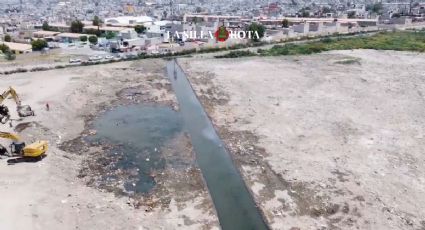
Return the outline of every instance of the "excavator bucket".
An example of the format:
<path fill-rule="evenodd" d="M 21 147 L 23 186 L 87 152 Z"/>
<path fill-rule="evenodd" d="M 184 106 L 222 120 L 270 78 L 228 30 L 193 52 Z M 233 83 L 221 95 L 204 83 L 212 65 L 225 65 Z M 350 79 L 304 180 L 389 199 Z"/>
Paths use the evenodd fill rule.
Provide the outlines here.
<path fill-rule="evenodd" d="M 21 105 L 17 107 L 17 111 L 19 116 L 21 117 L 34 116 L 34 112 L 29 105 Z"/>

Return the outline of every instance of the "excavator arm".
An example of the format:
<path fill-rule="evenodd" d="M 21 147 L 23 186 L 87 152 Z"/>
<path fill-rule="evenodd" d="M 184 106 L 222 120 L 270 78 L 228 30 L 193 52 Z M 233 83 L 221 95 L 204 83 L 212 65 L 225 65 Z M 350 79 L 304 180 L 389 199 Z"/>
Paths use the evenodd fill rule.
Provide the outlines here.
<path fill-rule="evenodd" d="M 17 135 L 12 133 L 6 132 L 1 132 L 0 130 L 0 138 L 10 139 L 11 140 L 16 141 L 20 141 L 20 137 Z"/>
<path fill-rule="evenodd" d="M 17 110 L 18 114 L 20 117 L 33 116 L 34 114 L 30 106 L 26 105 L 22 105 L 21 101 L 16 91 L 16 90 L 11 87 L 9 87 L 9 89 L 4 92 L 0 96 L 0 123 L 5 123 L 10 119 L 10 115 L 9 110 L 5 105 L 2 105 L 3 101 L 9 97 L 10 95 L 15 102 L 17 106 Z"/>
<path fill-rule="evenodd" d="M 10 94 L 17 105 L 17 106 L 21 106 L 21 101 L 16 91 L 11 87 L 10 86 L 8 92 L 9 90 Z"/>
<path fill-rule="evenodd" d="M 9 89 L 2 93 L 4 94 L 0 95 L 0 104 L 3 103 L 4 100 L 7 99 L 8 96 L 11 95 L 16 104 L 19 106 L 21 105 L 21 101 L 15 89 L 11 87 L 9 87 Z"/>

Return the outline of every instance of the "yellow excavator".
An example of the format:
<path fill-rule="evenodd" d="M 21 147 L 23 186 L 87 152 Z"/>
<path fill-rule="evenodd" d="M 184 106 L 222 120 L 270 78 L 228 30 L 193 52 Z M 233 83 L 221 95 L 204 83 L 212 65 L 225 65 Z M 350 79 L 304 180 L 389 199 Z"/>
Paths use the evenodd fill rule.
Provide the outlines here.
<path fill-rule="evenodd" d="M 2 104 L 4 100 L 11 96 L 12 98 L 15 102 L 17 106 L 17 110 L 19 117 L 21 117 L 34 116 L 34 112 L 29 105 L 22 105 L 21 101 L 16 91 L 11 87 L 9 87 L 9 89 L 4 92 L 0 96 L 0 123 L 4 124 L 10 119 L 10 115 L 8 107 Z"/>
<path fill-rule="evenodd" d="M 0 155 L 7 155 L 15 157 L 19 157 L 23 159 L 38 160 L 42 159 L 46 154 L 46 152 L 48 149 L 48 142 L 46 141 L 37 141 L 31 144 L 27 145 L 23 142 L 21 140 L 19 136 L 15 134 L 7 132 L 1 132 L 0 130 L 0 138 L 2 138 L 9 139 L 13 141 L 11 145 L 10 146 L 10 153 L 4 146 L 0 145 Z"/>

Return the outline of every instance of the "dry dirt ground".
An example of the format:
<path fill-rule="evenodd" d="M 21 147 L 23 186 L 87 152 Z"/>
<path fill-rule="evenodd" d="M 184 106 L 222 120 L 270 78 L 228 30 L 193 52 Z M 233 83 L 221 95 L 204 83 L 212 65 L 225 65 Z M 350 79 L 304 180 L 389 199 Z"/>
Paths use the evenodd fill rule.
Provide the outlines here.
<path fill-rule="evenodd" d="M 255 198 L 270 225 L 274 229 L 425 229 L 425 126 L 425 55 L 416 53 L 366 50 L 328 52 L 316 55 L 267 58 L 216 59 L 210 58 L 199 59 L 189 58 L 180 60 L 204 106 L 232 154 Z"/>
<path fill-rule="evenodd" d="M 98 158 L 92 154 L 102 155 L 102 151 L 90 149 L 81 152 L 81 146 L 76 146 L 76 151 L 64 151 L 58 147 L 82 135 L 87 135 L 85 120 L 94 118 L 98 113 L 116 105 L 146 102 L 155 103 L 178 108 L 176 101 L 164 72 L 165 63 L 160 60 L 144 60 L 135 62 L 129 62 L 28 73 L 24 73 L 1 76 L 0 90 L 5 90 L 9 86 L 13 86 L 19 94 L 24 104 L 30 104 L 37 116 L 25 118 L 21 121 L 12 121 L 13 127 L 0 124 L 1 130 L 17 132 L 27 143 L 41 139 L 49 140 L 50 147 L 47 157 L 39 162 L 7 165 L 5 157 L 0 160 L 0 192 L 1 196 L 0 215 L 0 229 L 218 229 L 218 222 L 213 205 L 196 164 L 190 143 L 185 135 L 178 135 L 174 141 L 181 144 L 170 143 L 161 151 L 167 161 L 175 159 L 180 160 L 188 166 L 184 169 L 175 169 L 167 167 L 156 176 L 158 186 L 153 192 L 145 196 L 131 197 L 117 195 L 90 185 L 88 181 L 90 177 L 81 177 L 82 173 L 90 175 L 88 165 L 93 165 Z M 5 104 L 12 110 L 12 117 L 17 118 L 12 100 L 8 99 Z M 1 145 L 9 145 L 8 140 L 0 140 Z M 46 111 L 45 104 L 50 104 L 50 111 Z"/>

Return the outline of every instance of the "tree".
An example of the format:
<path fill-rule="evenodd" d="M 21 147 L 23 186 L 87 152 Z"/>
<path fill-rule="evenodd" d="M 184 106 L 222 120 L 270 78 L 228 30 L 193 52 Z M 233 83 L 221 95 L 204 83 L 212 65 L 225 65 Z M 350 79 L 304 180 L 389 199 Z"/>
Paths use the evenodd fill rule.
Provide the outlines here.
<path fill-rule="evenodd" d="M 332 12 L 330 8 L 328 7 L 323 7 L 322 10 L 323 15 L 324 14 L 331 13 Z"/>
<path fill-rule="evenodd" d="M 98 16 L 94 16 L 93 21 L 93 26 L 100 26 L 103 22 Z"/>
<path fill-rule="evenodd" d="M 356 14 L 356 12 L 354 11 L 349 11 L 347 15 L 348 18 L 355 18 Z"/>
<path fill-rule="evenodd" d="M 49 31 L 50 29 L 50 27 L 47 21 L 44 21 L 42 25 L 42 30 Z"/>
<path fill-rule="evenodd" d="M 88 39 L 87 36 L 80 36 L 80 41 L 83 42 L 87 42 Z"/>
<path fill-rule="evenodd" d="M 382 9 L 383 11 L 383 7 L 382 3 L 376 3 L 374 4 L 368 5 L 366 8 L 366 10 L 371 11 L 374 13 L 381 13 Z"/>
<path fill-rule="evenodd" d="M 302 17 L 309 17 L 310 15 L 310 10 L 312 10 L 308 7 L 304 7 L 298 11 L 298 15 Z"/>
<path fill-rule="evenodd" d="M 4 41 L 7 42 L 11 42 L 12 39 L 10 35 L 8 34 L 7 33 L 4 37 Z"/>
<path fill-rule="evenodd" d="M 282 22 L 282 27 L 284 28 L 288 28 L 289 26 L 289 20 L 287 19 L 283 19 Z"/>
<path fill-rule="evenodd" d="M 106 39 L 111 39 L 115 37 L 116 35 L 114 32 L 110 31 L 108 31 L 105 36 Z"/>
<path fill-rule="evenodd" d="M 135 31 L 139 34 L 144 33 L 146 31 L 146 27 L 143 25 L 136 25 L 134 29 L 135 29 Z"/>
<path fill-rule="evenodd" d="M 4 44 L 0 44 L 0 51 L 5 55 L 5 59 L 8 60 L 14 60 L 16 59 L 16 55 L 13 53 L 12 52 L 8 46 Z"/>
<path fill-rule="evenodd" d="M 402 16 L 398 13 L 393 13 L 391 16 L 391 18 L 399 18 Z"/>
<path fill-rule="evenodd" d="M 36 39 L 38 40 L 34 40 L 31 42 L 32 48 L 35 51 L 39 51 L 47 47 L 48 47 L 48 44 L 45 40 L 41 39 Z"/>
<path fill-rule="evenodd" d="M 9 47 L 8 46 L 4 44 L 0 44 L 0 51 L 5 54 L 10 51 Z"/>
<path fill-rule="evenodd" d="M 88 39 L 88 41 L 92 44 L 97 44 L 98 40 L 99 39 L 95 36 L 90 36 Z"/>
<path fill-rule="evenodd" d="M 81 21 L 77 20 L 76 20 L 72 22 L 71 25 L 70 29 L 72 33 L 82 33 L 83 31 L 84 25 Z"/>
<path fill-rule="evenodd" d="M 254 42 L 258 42 L 263 36 L 264 38 L 265 31 L 265 27 L 263 25 L 252 22 L 248 28 L 248 31 L 252 31 L 252 39 Z M 257 35 L 258 33 L 258 37 Z"/>
<path fill-rule="evenodd" d="M 309 17 L 310 15 L 309 11 L 305 10 L 301 10 L 299 13 L 300 16 L 303 17 Z"/>
<path fill-rule="evenodd" d="M 13 53 L 9 51 L 10 52 L 5 53 L 5 59 L 9 61 L 15 60 L 16 59 L 16 55 Z"/>

